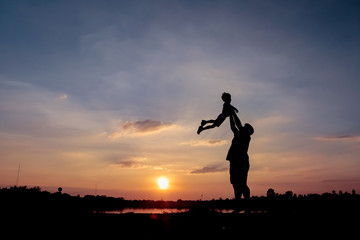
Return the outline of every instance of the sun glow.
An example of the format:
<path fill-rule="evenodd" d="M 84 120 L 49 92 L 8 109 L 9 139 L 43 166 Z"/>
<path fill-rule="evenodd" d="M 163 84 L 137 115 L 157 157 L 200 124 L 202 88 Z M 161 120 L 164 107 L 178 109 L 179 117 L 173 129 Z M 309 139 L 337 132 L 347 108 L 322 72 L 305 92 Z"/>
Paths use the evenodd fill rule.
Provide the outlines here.
<path fill-rule="evenodd" d="M 157 180 L 157 184 L 159 188 L 164 190 L 167 189 L 168 189 L 169 185 L 169 179 L 165 177 L 159 177 Z"/>

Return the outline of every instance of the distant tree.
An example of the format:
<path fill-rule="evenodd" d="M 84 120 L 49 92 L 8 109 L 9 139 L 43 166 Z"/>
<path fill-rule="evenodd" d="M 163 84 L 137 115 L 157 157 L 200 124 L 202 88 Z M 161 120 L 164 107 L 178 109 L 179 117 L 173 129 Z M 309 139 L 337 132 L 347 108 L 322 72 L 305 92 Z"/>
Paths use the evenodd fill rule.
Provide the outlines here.
<path fill-rule="evenodd" d="M 63 192 L 62 191 L 62 187 L 59 187 L 58 190 L 59 193 Z"/>
<path fill-rule="evenodd" d="M 291 191 L 286 191 L 285 194 L 286 197 L 291 198 L 293 197 L 293 192 Z"/>
<path fill-rule="evenodd" d="M 267 194 L 267 197 L 272 198 L 276 196 L 274 189 L 270 188 L 267 190 L 266 196 Z"/>

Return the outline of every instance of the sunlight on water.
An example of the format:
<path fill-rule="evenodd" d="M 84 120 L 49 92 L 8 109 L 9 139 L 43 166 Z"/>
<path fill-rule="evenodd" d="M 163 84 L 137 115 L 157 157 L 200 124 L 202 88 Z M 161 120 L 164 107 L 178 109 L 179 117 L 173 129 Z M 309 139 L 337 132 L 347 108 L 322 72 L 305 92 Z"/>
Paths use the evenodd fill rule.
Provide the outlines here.
<path fill-rule="evenodd" d="M 191 211 L 189 210 L 191 209 L 186 209 L 166 208 L 123 208 L 125 209 L 106 211 L 96 211 L 93 213 L 113 214 L 127 214 L 131 213 L 138 214 L 166 214 L 183 213 Z M 214 209 L 209 211 L 213 211 L 217 213 L 228 214 L 238 213 L 239 214 L 245 213 L 245 211 L 243 210 L 234 212 L 234 209 Z"/>
<path fill-rule="evenodd" d="M 157 214 L 176 213 L 183 213 L 189 211 L 189 209 L 183 209 L 165 208 L 126 208 L 119 210 L 105 211 L 101 211 L 101 213 L 110 214 L 125 214 L 129 213 L 142 214 Z"/>

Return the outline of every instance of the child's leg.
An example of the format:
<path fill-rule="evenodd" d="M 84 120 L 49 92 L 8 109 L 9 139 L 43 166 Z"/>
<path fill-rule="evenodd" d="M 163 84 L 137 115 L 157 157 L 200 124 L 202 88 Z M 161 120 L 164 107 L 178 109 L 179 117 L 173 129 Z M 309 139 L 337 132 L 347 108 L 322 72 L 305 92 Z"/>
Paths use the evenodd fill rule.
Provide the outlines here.
<path fill-rule="evenodd" d="M 202 120 L 201 124 L 198 129 L 197 132 L 197 134 L 199 134 L 204 130 L 210 129 L 216 127 L 217 127 L 216 122 L 216 120 L 212 120 L 213 119 L 209 120 Z M 205 127 L 203 126 L 210 123 L 212 123 L 212 124 Z"/>
<path fill-rule="evenodd" d="M 213 128 L 217 127 L 217 124 L 216 126 L 215 121 L 213 124 L 203 127 L 202 126 L 202 130 L 212 129 Z"/>
<path fill-rule="evenodd" d="M 212 120 L 202 120 L 201 125 L 202 126 L 203 126 L 209 123 L 213 123 L 216 121 L 214 120 L 210 119 Z"/>
<path fill-rule="evenodd" d="M 214 126 L 215 125 L 218 127 L 224 122 L 227 116 L 223 114 L 220 114 L 214 122 Z"/>
<path fill-rule="evenodd" d="M 225 119 L 226 117 L 226 115 L 220 114 L 217 118 L 216 120 L 202 120 L 201 125 L 198 129 L 197 134 L 200 134 L 201 132 L 201 131 L 214 128 L 217 127 L 219 127 Z M 205 127 L 203 126 L 209 123 L 213 123 L 212 124 Z"/>
<path fill-rule="evenodd" d="M 207 122 L 203 124 L 203 121 L 201 125 L 201 127 L 200 125 L 197 131 L 197 134 L 199 134 L 204 130 L 205 130 L 217 127 L 217 126 L 214 120 L 207 120 L 209 121 L 205 121 Z M 214 124 L 210 125 L 204 127 L 202 126 L 208 123 L 212 123 Z"/>
<path fill-rule="evenodd" d="M 227 116 L 223 114 L 221 114 L 214 120 L 202 120 L 201 125 L 202 126 L 203 126 L 209 123 L 212 123 L 213 126 L 208 128 L 211 128 L 218 127 L 223 123 Z"/>

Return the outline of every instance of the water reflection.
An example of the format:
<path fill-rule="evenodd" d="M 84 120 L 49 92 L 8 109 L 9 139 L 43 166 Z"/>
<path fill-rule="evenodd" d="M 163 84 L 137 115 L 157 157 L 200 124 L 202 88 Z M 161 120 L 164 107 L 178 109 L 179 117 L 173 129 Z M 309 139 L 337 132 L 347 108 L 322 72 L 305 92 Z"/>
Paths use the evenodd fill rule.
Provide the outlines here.
<path fill-rule="evenodd" d="M 187 212 L 190 210 L 188 209 L 183 209 L 165 208 L 125 208 L 123 209 L 118 210 L 104 211 L 98 212 L 96 213 L 115 214 L 125 214 L 129 213 L 140 214 L 159 214 L 178 213 L 182 213 Z"/>
<path fill-rule="evenodd" d="M 215 209 L 215 212 L 220 213 L 228 214 L 233 213 L 245 213 L 245 210 L 237 211 L 236 211 L 233 209 Z"/>
<path fill-rule="evenodd" d="M 105 211 L 95 211 L 95 213 L 112 214 L 127 214 L 131 213 L 136 214 L 168 214 L 179 213 L 183 213 L 191 211 L 190 209 L 186 209 L 166 208 L 126 208 L 122 209 Z M 241 214 L 245 212 L 244 210 L 240 211 L 234 211 L 234 209 L 213 209 L 208 211 L 213 211 L 217 213 L 227 214 L 236 213 Z"/>

